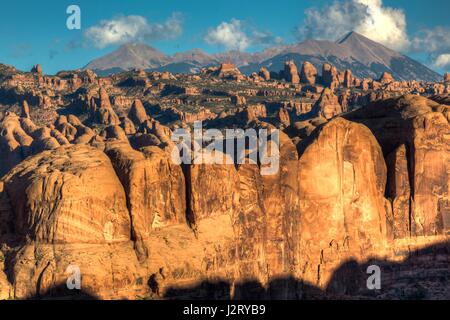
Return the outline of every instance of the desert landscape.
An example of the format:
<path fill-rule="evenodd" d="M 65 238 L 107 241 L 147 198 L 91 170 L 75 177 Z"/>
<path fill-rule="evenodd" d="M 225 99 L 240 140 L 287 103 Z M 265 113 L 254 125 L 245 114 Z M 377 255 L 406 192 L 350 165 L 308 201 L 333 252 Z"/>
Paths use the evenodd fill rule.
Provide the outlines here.
<path fill-rule="evenodd" d="M 0 299 L 74 298 L 93 299 L 450 299 L 450 268 L 450 73 L 443 76 L 353 31 L 336 42 L 318 42 L 311 47 L 329 52 L 327 57 L 305 59 L 310 43 L 282 49 L 262 57 L 209 56 L 200 52 L 170 57 L 142 45 L 125 45 L 112 55 L 90 63 L 86 68 L 47 76 L 39 64 L 27 73 L 8 65 L 0 65 Z M 229 164 L 175 164 L 170 157 L 175 144 L 170 135 L 178 128 L 189 130 L 200 120 L 205 129 L 280 129 L 278 173 L 262 176 L 259 163 Z M 157 58 L 158 63 L 120 70 L 120 62 L 128 60 L 129 51 Z M 377 265 L 382 270 L 381 290 L 367 289 L 367 267 Z M 68 266 L 80 267 L 82 290 L 67 289 Z M 357 60 L 352 52 L 363 46 L 367 61 Z"/>

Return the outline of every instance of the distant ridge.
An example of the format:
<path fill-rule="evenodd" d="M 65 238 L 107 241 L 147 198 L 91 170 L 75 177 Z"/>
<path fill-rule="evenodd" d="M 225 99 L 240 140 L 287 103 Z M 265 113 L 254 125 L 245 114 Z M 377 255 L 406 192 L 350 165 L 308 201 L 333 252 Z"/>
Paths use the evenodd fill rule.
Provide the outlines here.
<path fill-rule="evenodd" d="M 232 51 L 211 55 L 199 49 L 195 49 L 169 56 L 156 49 L 144 44 L 125 44 L 112 53 L 92 61 L 84 68 L 95 70 L 99 75 L 104 75 L 137 68 L 152 71 L 169 71 L 173 73 L 196 73 L 203 67 L 214 65 L 227 61 L 235 63 L 243 73 L 250 74 L 258 71 L 261 67 L 265 67 L 271 71 L 277 71 L 282 70 L 285 60 L 293 59 L 299 67 L 305 61 L 311 61 L 320 71 L 323 63 L 331 63 L 340 70 L 351 69 L 358 78 L 379 78 L 384 71 L 390 72 L 396 80 L 441 81 L 442 76 L 418 62 L 355 32 L 350 32 L 334 42 L 322 40 L 307 40 L 297 44 L 271 47 L 261 52 L 251 53 Z"/>

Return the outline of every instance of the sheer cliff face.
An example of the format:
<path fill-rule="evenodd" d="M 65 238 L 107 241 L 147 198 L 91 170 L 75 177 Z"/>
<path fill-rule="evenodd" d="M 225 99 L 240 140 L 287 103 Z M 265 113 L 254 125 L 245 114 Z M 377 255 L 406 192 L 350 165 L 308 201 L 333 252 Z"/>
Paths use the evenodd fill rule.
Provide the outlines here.
<path fill-rule="evenodd" d="M 299 167 L 300 224 L 301 228 L 300 239 L 303 246 L 300 251 L 305 256 L 303 260 L 306 265 L 319 266 L 319 270 L 312 270 L 303 277 L 320 285 L 326 285 L 330 273 L 343 259 L 352 257 L 364 259 L 372 253 L 386 247 L 386 219 L 388 206 L 384 197 L 384 191 L 386 179 L 386 168 L 380 147 L 369 129 L 364 126 L 337 118 L 324 126 L 300 158 Z"/>
<path fill-rule="evenodd" d="M 424 238 L 444 239 L 450 228 L 450 176 L 449 107 L 421 97 L 407 96 L 382 102 L 325 122 L 296 146 L 290 138 L 282 133 L 280 137 L 280 169 L 275 175 L 263 176 L 257 164 L 227 165 L 177 165 L 171 162 L 168 129 L 149 119 L 144 128 L 155 144 L 134 150 L 114 119 L 104 136 L 91 133 L 76 117 L 60 118 L 53 128 L 39 129 L 31 120 L 10 115 L 3 120 L 2 153 L 4 166 L 11 168 L 0 182 L 0 245 L 5 256 L 0 265 L 0 297 L 27 298 L 46 294 L 63 295 L 59 290 L 66 283 L 68 266 L 77 266 L 81 270 L 83 291 L 102 298 L 134 298 L 144 295 L 169 297 L 176 291 L 180 297 L 193 298 L 184 288 L 197 285 L 203 281 L 228 284 L 207 292 L 209 298 L 299 298 L 306 297 L 306 286 L 346 294 L 354 293 L 353 283 L 335 280 L 335 271 L 348 261 L 363 263 L 375 258 L 387 259 L 395 256 L 402 247 L 419 245 Z M 264 296 L 260 296 L 259 287 L 265 288 Z M 276 279 L 296 279 L 294 283 Z"/>
<path fill-rule="evenodd" d="M 387 196 L 393 200 L 393 220 L 397 226 L 393 231 L 399 236 L 432 236 L 448 232 L 449 226 L 449 173 L 450 165 L 449 156 L 450 141 L 448 135 L 450 131 L 449 120 L 450 110 L 447 105 L 443 105 L 422 97 L 414 96 L 406 96 L 398 99 L 394 99 L 379 103 L 372 108 L 365 108 L 349 115 L 348 119 L 363 123 L 369 127 L 379 139 L 380 143 L 387 158 L 389 183 Z M 406 224 L 401 217 L 407 217 Z M 391 136 L 388 132 L 395 132 Z"/>

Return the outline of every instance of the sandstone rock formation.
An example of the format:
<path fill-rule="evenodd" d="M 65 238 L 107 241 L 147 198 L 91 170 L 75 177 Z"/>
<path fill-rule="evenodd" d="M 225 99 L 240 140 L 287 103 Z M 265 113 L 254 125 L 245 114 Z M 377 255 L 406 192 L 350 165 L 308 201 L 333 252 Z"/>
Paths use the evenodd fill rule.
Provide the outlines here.
<path fill-rule="evenodd" d="M 299 165 L 299 190 L 301 218 L 300 247 L 302 265 L 299 270 L 304 270 L 303 279 L 321 286 L 328 282 L 330 273 L 339 263 L 339 259 L 360 258 L 368 257 L 377 250 L 384 248 L 387 237 L 386 230 L 387 202 L 384 198 L 384 189 L 386 181 L 386 167 L 380 146 L 368 128 L 339 118 L 330 122 L 319 131 L 300 158 Z"/>
<path fill-rule="evenodd" d="M 28 104 L 26 100 L 24 100 L 22 106 L 22 108 L 21 117 L 26 118 L 30 118 L 30 109 Z"/>
<path fill-rule="evenodd" d="M 299 76 L 297 67 L 294 61 L 290 60 L 285 63 L 284 69 L 284 73 L 286 80 L 286 81 L 296 84 L 300 83 L 300 78 Z"/>
<path fill-rule="evenodd" d="M 263 78 L 266 81 L 270 80 L 271 76 L 270 78 L 270 72 L 264 67 L 262 67 L 259 71 L 259 76 Z"/>
<path fill-rule="evenodd" d="M 339 82 L 338 73 L 336 67 L 332 66 L 329 64 L 325 64 L 323 65 L 322 74 L 322 81 L 324 85 L 332 90 L 334 90 L 337 86 L 338 88 Z"/>
<path fill-rule="evenodd" d="M 384 154 L 388 155 L 389 162 L 396 166 L 389 166 L 390 186 L 390 198 L 394 200 L 393 213 L 394 226 L 393 233 L 400 237 L 410 234 L 414 236 L 428 236 L 446 233 L 449 227 L 448 217 L 449 153 L 450 147 L 448 136 L 450 132 L 449 119 L 449 106 L 443 105 L 422 97 L 409 95 L 377 104 L 349 114 L 348 118 L 365 124 L 373 131 L 383 149 Z M 407 222 L 397 221 L 406 215 Z M 410 195 L 410 201 L 405 199 Z M 405 231 L 405 225 L 410 226 Z"/>
<path fill-rule="evenodd" d="M 326 88 L 322 93 L 319 99 L 316 103 L 312 111 L 313 115 L 318 116 L 324 117 L 326 119 L 330 119 L 335 116 L 343 112 L 342 106 L 339 104 L 338 97 L 332 93 L 330 89 Z"/>
<path fill-rule="evenodd" d="M 130 110 L 128 114 L 128 117 L 135 125 L 139 126 L 145 121 L 149 118 L 142 103 L 139 99 L 136 99 L 133 103 Z"/>
<path fill-rule="evenodd" d="M 98 293 L 114 292 L 120 296 L 120 289 L 128 285 L 133 287 L 133 257 L 135 257 L 129 237 L 130 233 L 130 223 L 124 191 L 107 156 L 96 149 L 83 146 L 71 146 L 44 152 L 23 162 L 7 174 L 3 179 L 1 220 L 11 222 L 1 226 L 2 241 L 22 243 L 22 249 L 14 253 L 13 263 L 9 269 L 13 282 L 14 294 L 16 298 L 25 298 L 41 294 L 66 281 L 66 268 L 74 263 L 82 270 L 85 289 Z M 111 266 L 111 271 L 105 271 L 105 262 Z M 14 207 L 13 211 L 4 209 Z"/>
<path fill-rule="evenodd" d="M 30 147 L 33 141 L 33 140 L 23 129 L 16 114 L 7 114 L 1 124 L 2 130 L 2 134 L 0 138 L 0 174 L 3 175 L 20 162 L 30 153 Z"/>
<path fill-rule="evenodd" d="M 313 86 L 316 82 L 317 73 L 317 69 L 310 62 L 306 61 L 305 61 L 302 66 L 300 77 L 301 84 L 302 83 L 308 84 Z"/>
<path fill-rule="evenodd" d="M 353 82 L 354 80 L 353 75 L 351 70 L 347 69 L 348 70 L 345 70 L 343 82 L 344 87 L 349 88 L 353 86 Z"/>
<path fill-rule="evenodd" d="M 143 240 L 148 238 L 154 229 L 184 223 L 186 219 L 185 181 L 181 167 L 172 164 L 170 156 L 157 147 L 147 147 L 144 153 L 133 150 L 129 144 L 118 143 L 107 146 L 107 152 L 112 161 L 117 174 L 124 186 L 131 217 L 133 235 L 143 245 Z M 142 247 L 140 253 L 146 257 L 147 253 L 146 248 Z"/>
<path fill-rule="evenodd" d="M 393 82 L 394 80 L 394 79 L 391 74 L 387 72 L 383 72 L 383 73 L 379 81 L 382 84 L 388 84 Z"/>
<path fill-rule="evenodd" d="M 243 78 L 243 76 L 239 70 L 236 66 L 230 63 L 222 63 L 216 72 L 212 73 L 215 75 L 219 77 L 220 78 L 227 79 L 231 79 L 238 80 Z"/>
<path fill-rule="evenodd" d="M 36 73 L 40 75 L 44 74 L 43 73 L 43 72 L 42 68 L 40 64 L 38 64 L 34 66 L 33 67 L 31 70 L 32 73 Z"/>
<path fill-rule="evenodd" d="M 290 125 L 290 119 L 289 112 L 284 108 L 280 108 L 279 112 L 278 113 L 278 117 L 281 123 L 286 127 Z"/>
<path fill-rule="evenodd" d="M 100 124 L 109 125 L 119 125 L 120 121 L 118 117 L 112 107 L 109 98 L 108 94 L 104 88 L 102 87 L 99 92 L 99 101 L 100 101 L 98 109 L 96 111 L 96 120 L 98 120 Z"/>

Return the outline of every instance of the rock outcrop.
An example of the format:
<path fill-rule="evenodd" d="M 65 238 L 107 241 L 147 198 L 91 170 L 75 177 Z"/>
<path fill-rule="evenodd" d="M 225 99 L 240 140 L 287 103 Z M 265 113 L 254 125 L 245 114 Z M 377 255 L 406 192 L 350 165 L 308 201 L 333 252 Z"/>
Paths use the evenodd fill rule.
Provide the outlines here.
<path fill-rule="evenodd" d="M 354 82 L 354 78 L 351 70 L 350 69 L 346 69 L 344 75 L 343 83 L 344 87 L 349 88 L 351 88 L 352 87 Z"/>
<path fill-rule="evenodd" d="M 446 83 L 450 83 L 450 73 L 446 72 L 444 76 L 444 82 Z"/>
<path fill-rule="evenodd" d="M 243 76 L 238 68 L 234 65 L 230 63 L 222 63 L 218 69 L 213 74 L 220 78 L 225 79 L 230 79 L 239 80 L 243 78 Z"/>
<path fill-rule="evenodd" d="M 146 147 L 144 153 L 133 150 L 127 143 L 113 143 L 107 147 L 107 153 L 111 159 L 117 174 L 125 189 L 127 201 L 131 216 L 133 236 L 140 241 L 140 245 L 143 246 L 143 240 L 147 239 L 155 229 L 185 223 L 186 219 L 186 202 L 185 179 L 181 167 L 172 163 L 170 155 L 155 147 Z M 147 248 L 141 247 L 139 253 L 146 258 L 148 253 Z"/>
<path fill-rule="evenodd" d="M 263 78 L 265 81 L 269 81 L 271 77 L 270 74 L 270 72 L 266 69 L 268 68 L 262 67 L 259 71 L 259 76 Z"/>
<path fill-rule="evenodd" d="M 27 119 L 31 118 L 30 115 L 30 109 L 28 104 L 26 100 L 24 100 L 22 105 L 22 109 L 21 116 L 23 118 L 29 118 Z"/>
<path fill-rule="evenodd" d="M 0 216 L 1 221 L 10 221 L 2 226 L 1 238 L 3 243 L 20 243 L 22 248 L 14 252 L 14 257 L 8 269 L 12 279 L 15 298 L 23 298 L 39 296 L 66 282 L 67 277 L 66 273 L 69 266 L 76 266 L 82 273 L 84 291 L 106 296 L 113 294 L 121 297 L 121 290 L 128 290 L 135 285 L 136 268 L 132 261 L 136 261 L 130 237 L 130 217 L 128 213 L 125 192 L 107 156 L 98 150 L 84 146 L 71 146 L 44 152 L 23 162 L 3 177 L 2 202 Z"/>
<path fill-rule="evenodd" d="M 322 74 L 322 81 L 324 85 L 332 90 L 334 90 L 337 86 L 338 88 L 339 82 L 338 73 L 336 67 L 333 66 L 329 64 L 325 64 L 323 65 Z"/>
<path fill-rule="evenodd" d="M 128 114 L 128 118 L 137 126 L 139 126 L 148 119 L 148 116 L 142 103 L 139 99 L 136 99 L 133 103 L 130 110 Z"/>
<path fill-rule="evenodd" d="M 388 84 L 394 82 L 394 78 L 393 77 L 390 73 L 386 72 L 383 72 L 382 76 L 380 77 L 379 82 L 382 84 Z"/>
<path fill-rule="evenodd" d="M 292 60 L 285 62 L 284 70 L 284 74 L 286 81 L 296 84 L 300 83 L 300 79 L 297 67 L 294 61 Z"/>
<path fill-rule="evenodd" d="M 373 131 L 383 149 L 384 154 L 388 156 L 390 183 L 390 197 L 393 201 L 393 234 L 402 237 L 409 234 L 413 236 L 427 236 L 445 234 L 450 227 L 448 218 L 449 210 L 448 187 L 450 183 L 449 170 L 450 142 L 448 138 L 450 131 L 449 118 L 450 106 L 440 104 L 423 97 L 409 95 L 377 103 L 349 114 L 347 118 L 351 120 L 363 123 Z M 405 217 L 408 221 L 398 221 L 401 217 Z M 410 194 L 410 200 L 406 199 Z"/>
<path fill-rule="evenodd" d="M 387 202 L 384 198 L 386 178 L 386 167 L 380 146 L 368 128 L 362 125 L 337 118 L 325 125 L 314 137 L 299 160 L 299 183 L 300 210 L 302 214 L 300 218 L 301 231 L 299 236 L 301 244 L 300 250 L 302 265 L 299 270 L 304 270 L 303 279 L 319 286 L 327 284 L 333 269 L 340 263 L 340 259 L 357 259 L 366 258 L 380 250 L 384 250 L 387 237 L 386 230 Z"/>
<path fill-rule="evenodd" d="M 111 104 L 107 91 L 102 87 L 99 92 L 99 106 L 97 110 L 96 111 L 96 120 L 100 123 L 106 125 L 120 125 L 120 121 L 118 117 L 112 107 Z"/>
<path fill-rule="evenodd" d="M 342 106 L 339 104 L 338 97 L 332 93 L 331 89 L 325 88 L 320 97 L 313 108 L 312 112 L 314 116 L 320 116 L 326 119 L 330 119 L 339 114 L 343 112 Z"/>
<path fill-rule="evenodd" d="M 316 82 L 317 74 L 317 69 L 310 62 L 306 61 L 305 61 L 302 66 L 300 77 L 300 82 L 305 84 L 314 85 Z"/>
<path fill-rule="evenodd" d="M 33 67 L 31 70 L 32 73 L 36 73 L 40 75 L 44 74 L 43 73 L 43 72 L 42 68 L 40 64 L 38 64 L 34 66 Z"/>

